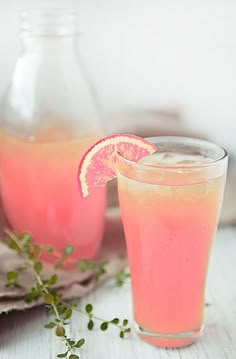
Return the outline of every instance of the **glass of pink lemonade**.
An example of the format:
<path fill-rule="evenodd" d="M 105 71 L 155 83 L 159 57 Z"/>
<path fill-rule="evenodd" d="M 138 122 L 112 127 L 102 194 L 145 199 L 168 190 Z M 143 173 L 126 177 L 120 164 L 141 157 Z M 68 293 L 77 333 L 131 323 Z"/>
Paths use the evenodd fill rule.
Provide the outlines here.
<path fill-rule="evenodd" d="M 166 347 L 179 347 L 187 345 L 195 341 L 203 331 L 204 295 L 207 270 L 212 241 L 216 231 L 223 197 L 227 168 L 228 156 L 225 150 L 218 146 L 203 140 L 179 137 L 156 137 L 147 139 L 159 148 L 157 152 L 142 159 L 137 163 L 131 161 L 118 154 L 118 191 L 122 218 L 126 239 L 131 275 L 134 315 L 137 331 L 142 339 L 154 345 Z"/>

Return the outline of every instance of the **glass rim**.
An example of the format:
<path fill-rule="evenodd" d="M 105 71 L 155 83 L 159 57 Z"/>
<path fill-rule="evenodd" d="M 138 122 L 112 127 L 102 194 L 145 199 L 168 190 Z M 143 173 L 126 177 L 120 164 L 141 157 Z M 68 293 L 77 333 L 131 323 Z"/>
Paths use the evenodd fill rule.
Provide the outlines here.
<path fill-rule="evenodd" d="M 190 144 L 194 142 L 197 143 L 214 146 L 218 149 L 223 151 L 223 155 L 218 158 L 209 162 L 196 165 L 180 164 L 182 165 L 170 165 L 160 164 L 158 165 L 154 164 L 150 164 L 137 162 L 127 159 L 118 152 L 117 151 L 118 160 L 119 158 L 126 163 L 140 169 L 154 169 L 152 170 L 158 169 L 174 171 L 182 169 L 183 170 L 191 170 L 204 168 L 208 168 L 219 164 L 228 158 L 228 153 L 223 147 L 216 144 L 210 141 L 198 138 L 181 136 L 167 136 L 157 136 L 145 137 L 144 139 L 152 143 L 156 140 L 160 139 L 165 140 L 179 141 L 181 144 L 181 141 L 186 141 Z"/>

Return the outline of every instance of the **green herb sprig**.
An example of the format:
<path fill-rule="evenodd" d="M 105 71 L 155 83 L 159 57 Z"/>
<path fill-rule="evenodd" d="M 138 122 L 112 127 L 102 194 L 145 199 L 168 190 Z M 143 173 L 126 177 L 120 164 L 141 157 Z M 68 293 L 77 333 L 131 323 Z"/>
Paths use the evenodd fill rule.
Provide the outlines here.
<path fill-rule="evenodd" d="M 122 321 L 118 318 L 114 318 L 108 321 L 101 318 L 93 314 L 93 308 L 92 304 L 86 304 L 84 312 L 79 309 L 77 309 L 80 313 L 85 314 L 88 318 L 87 328 L 92 331 L 94 327 L 94 320 L 99 321 L 101 322 L 100 327 L 101 331 L 105 331 L 107 330 L 109 326 L 113 325 L 114 326 L 119 330 L 119 334 L 120 338 L 124 338 L 126 333 L 130 333 L 131 329 L 128 325 L 128 321 L 129 320 L 125 319 L 121 322 Z"/>
<path fill-rule="evenodd" d="M 94 271 L 94 278 L 97 283 L 101 278 L 103 275 L 107 273 L 107 267 L 109 263 L 109 261 L 107 260 L 103 260 L 99 262 L 93 262 L 87 259 L 81 259 L 81 260 L 77 262 L 77 266 L 78 266 L 81 272 L 90 271 L 88 270 Z"/>
<path fill-rule="evenodd" d="M 59 293 L 55 290 L 54 286 L 58 279 L 58 275 L 55 273 L 46 279 L 42 277 L 43 263 L 38 259 L 43 252 L 52 253 L 54 249 L 50 246 L 40 246 L 33 243 L 31 235 L 27 233 L 15 233 L 10 231 L 6 231 L 5 243 L 20 256 L 24 258 L 24 263 L 13 271 L 9 271 L 6 275 L 6 287 L 14 287 L 18 288 L 22 287 L 20 280 L 20 276 L 23 271 L 27 271 L 31 273 L 35 282 L 33 286 L 27 289 L 25 296 L 25 302 L 30 303 L 38 300 L 42 300 L 48 309 L 52 319 L 43 326 L 47 329 L 53 329 L 56 336 L 61 339 L 65 346 L 65 352 L 57 354 L 57 358 L 75 359 L 79 359 L 77 352 L 85 343 L 85 338 L 78 338 L 74 340 L 67 335 L 66 327 L 74 311 L 84 315 L 88 318 L 87 328 L 91 331 L 94 327 L 95 321 L 101 322 L 99 329 L 105 332 L 111 324 L 118 329 L 120 338 L 124 338 L 131 330 L 128 326 L 128 319 L 113 318 L 112 320 L 106 320 L 97 316 L 93 312 L 93 308 L 92 304 L 87 304 L 83 310 L 79 308 L 76 304 L 64 302 Z M 110 261 L 105 260 L 95 263 L 85 259 L 77 263 L 81 271 L 90 270 L 95 271 L 95 280 L 99 281 L 102 276 L 106 273 L 106 267 Z M 65 262 L 74 251 L 74 247 L 69 244 L 65 249 L 60 259 L 56 263 L 55 268 L 62 268 Z M 123 274 L 119 274 L 121 282 L 127 277 Z M 117 280 L 117 286 L 119 281 Z"/>
<path fill-rule="evenodd" d="M 92 271 L 94 271 L 94 278 L 97 283 L 100 279 L 102 279 L 103 275 L 107 273 L 107 266 L 109 265 L 109 261 L 107 260 L 103 260 L 99 262 L 94 262 L 87 259 L 81 259 L 81 260 L 77 262 L 77 266 L 79 267 L 81 272 Z M 123 268 L 115 277 L 115 282 L 118 287 L 122 286 L 130 276 L 129 269 L 127 268 Z"/>
<path fill-rule="evenodd" d="M 116 284 L 119 287 L 123 286 L 127 279 L 130 278 L 130 273 L 128 268 L 125 268 L 123 269 L 119 272 L 115 278 Z"/>

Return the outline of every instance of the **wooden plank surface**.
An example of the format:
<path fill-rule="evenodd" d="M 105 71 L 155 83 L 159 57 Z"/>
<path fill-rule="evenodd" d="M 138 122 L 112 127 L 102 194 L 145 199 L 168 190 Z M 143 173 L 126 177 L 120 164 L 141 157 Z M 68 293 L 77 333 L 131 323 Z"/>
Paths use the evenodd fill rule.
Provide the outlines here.
<path fill-rule="evenodd" d="M 219 229 L 213 249 L 207 286 L 206 302 L 207 302 L 205 319 L 206 329 L 204 335 L 196 344 L 182 349 L 170 350 L 155 348 L 139 340 L 134 332 L 125 340 L 120 339 L 116 330 L 112 328 L 107 332 L 103 333 L 97 329 L 88 333 L 84 319 L 79 315 L 75 315 L 70 328 L 71 337 L 85 336 L 88 344 L 81 351 L 80 359 L 141 359 L 145 358 L 154 359 L 236 359 L 236 228 L 228 227 Z M 47 321 L 47 314 L 43 308 L 36 308 L 28 311 L 8 314 L 0 316 L 0 359 L 54 359 L 61 349 L 60 341 L 54 336 L 53 332 L 42 328 L 43 324 Z M 93 304 L 97 315 L 110 319 L 116 316 L 131 319 L 132 315 L 132 310 L 130 290 L 130 282 L 121 288 L 114 287 L 113 283 L 107 283 L 87 296 L 79 304 L 83 306 L 89 302 Z"/>

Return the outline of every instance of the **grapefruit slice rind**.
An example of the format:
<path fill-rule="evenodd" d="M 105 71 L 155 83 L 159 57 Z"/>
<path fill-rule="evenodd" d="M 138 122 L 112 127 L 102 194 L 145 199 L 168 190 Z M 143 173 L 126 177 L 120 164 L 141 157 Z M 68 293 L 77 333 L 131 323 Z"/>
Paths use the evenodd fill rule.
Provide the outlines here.
<path fill-rule="evenodd" d="M 157 151 L 157 149 L 153 144 L 138 136 L 127 134 L 118 134 L 105 137 L 98 141 L 89 148 L 83 156 L 79 165 L 78 174 L 79 189 L 83 197 L 85 197 L 89 195 L 91 188 L 98 186 L 104 186 L 109 181 L 116 177 L 116 153 L 118 152 L 126 159 L 137 163 L 143 157 Z"/>

